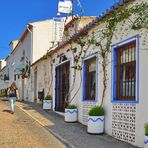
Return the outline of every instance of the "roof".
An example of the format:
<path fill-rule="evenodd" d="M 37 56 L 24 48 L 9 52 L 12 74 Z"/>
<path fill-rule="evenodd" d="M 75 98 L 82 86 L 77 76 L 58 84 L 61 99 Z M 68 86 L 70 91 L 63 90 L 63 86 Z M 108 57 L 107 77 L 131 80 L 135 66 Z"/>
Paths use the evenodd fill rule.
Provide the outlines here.
<path fill-rule="evenodd" d="M 12 55 L 13 53 L 16 49 L 20 43 L 21 42 L 23 41 L 29 32 L 28 29 L 32 29 L 33 26 L 30 24 L 28 24 L 24 32 L 20 38 L 16 46 L 11 53 Z M 11 43 L 11 42 L 10 41 L 10 43 Z"/>
<path fill-rule="evenodd" d="M 39 62 L 43 60 L 46 60 L 48 55 L 46 54 L 44 55 L 39 59 L 32 64 L 31 66 L 33 66 Z"/>
<path fill-rule="evenodd" d="M 6 67 L 5 65 L 1 70 L 0 68 L 0 72 L 4 70 Z"/>
<path fill-rule="evenodd" d="M 5 59 L 6 62 L 7 60 L 10 56 L 8 55 Z"/>
<path fill-rule="evenodd" d="M 82 29 L 78 32 L 72 35 L 70 39 L 64 42 L 59 46 L 55 49 L 55 51 L 61 48 L 70 42 L 76 39 L 76 38 L 92 28 L 93 27 L 98 23 L 102 21 L 106 16 L 110 14 L 116 10 L 121 6 L 122 6 L 126 3 L 131 1 L 135 1 L 133 0 L 119 0 L 119 2 L 114 4 L 114 5 L 107 9 L 105 10 L 107 11 L 105 11 L 95 19 L 91 22 L 85 26 L 84 27 L 83 29 Z"/>
<path fill-rule="evenodd" d="M 128 2 L 135 1 L 133 0 L 118 0 L 120 1 L 114 4 L 114 5 L 107 9 L 101 14 L 97 17 L 91 22 L 85 26 L 78 32 L 72 35 L 70 39 L 64 42 L 61 42 L 61 46 L 60 44 L 57 48 L 56 47 L 54 51 L 49 51 L 49 52 L 34 63 L 33 62 L 32 66 L 43 59 L 44 59 L 43 57 L 46 57 L 44 56 L 49 55 L 53 53 L 54 52 L 55 52 L 61 48 L 65 46 L 69 43 L 74 40 L 79 36 L 86 32 L 87 31 L 88 31 L 92 28 L 98 23 L 102 21 L 107 16 L 118 9 L 118 8 L 122 6 L 126 3 Z M 67 24 L 68 26 L 68 24 L 73 22 L 73 20 L 72 20 Z M 76 18 L 73 19 L 76 20 Z"/>
<path fill-rule="evenodd" d="M 13 53 L 16 49 L 20 43 L 21 42 L 23 41 L 29 32 L 28 29 L 32 29 L 33 28 L 33 24 L 36 24 L 37 23 L 49 21 L 49 19 L 45 20 L 42 20 L 34 22 L 29 23 L 25 29 L 25 30 L 18 41 L 17 45 L 16 46 L 11 53 L 12 55 Z M 12 41 L 11 41 L 9 45 L 10 45 Z"/>
<path fill-rule="evenodd" d="M 75 16 L 74 17 L 74 18 L 69 21 L 65 26 L 65 28 L 70 26 L 74 21 L 79 19 L 79 17 Z"/>
<path fill-rule="evenodd" d="M 40 58 L 31 65 L 32 66 L 33 66 L 39 62 L 43 60 L 46 60 L 49 54 L 49 52 L 47 53 Z M 53 54 L 54 50 L 55 49 L 58 47 L 52 47 L 54 48 L 50 49 L 50 54 L 52 52 Z"/>

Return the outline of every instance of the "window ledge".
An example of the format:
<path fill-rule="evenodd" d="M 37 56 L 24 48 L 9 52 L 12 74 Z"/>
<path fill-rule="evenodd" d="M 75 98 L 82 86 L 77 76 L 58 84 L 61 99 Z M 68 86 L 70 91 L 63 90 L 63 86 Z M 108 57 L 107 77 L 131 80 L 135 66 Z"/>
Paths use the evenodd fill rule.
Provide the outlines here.
<path fill-rule="evenodd" d="M 110 102 L 115 103 L 121 103 L 134 104 L 138 104 L 140 102 L 137 100 L 133 100 L 135 101 L 129 100 L 120 100 L 122 101 L 118 100 L 113 100 Z"/>
<path fill-rule="evenodd" d="M 82 100 L 82 102 L 97 102 L 97 100 Z"/>

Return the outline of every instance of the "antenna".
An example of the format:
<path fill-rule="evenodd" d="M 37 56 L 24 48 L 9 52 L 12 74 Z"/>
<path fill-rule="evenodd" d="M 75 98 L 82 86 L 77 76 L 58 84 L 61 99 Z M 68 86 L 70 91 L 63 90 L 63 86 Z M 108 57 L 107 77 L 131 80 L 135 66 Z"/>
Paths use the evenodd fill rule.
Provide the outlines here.
<path fill-rule="evenodd" d="M 78 6 L 80 7 L 80 11 L 82 15 L 84 12 L 84 10 L 81 4 L 80 0 L 77 0 Z"/>
<path fill-rule="evenodd" d="M 72 0 L 72 18 L 73 20 L 74 12 L 74 0 Z"/>

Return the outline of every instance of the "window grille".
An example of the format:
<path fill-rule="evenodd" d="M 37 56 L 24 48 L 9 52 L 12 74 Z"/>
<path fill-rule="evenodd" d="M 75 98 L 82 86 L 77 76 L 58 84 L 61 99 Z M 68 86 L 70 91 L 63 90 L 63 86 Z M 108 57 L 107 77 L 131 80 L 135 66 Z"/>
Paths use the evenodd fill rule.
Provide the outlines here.
<path fill-rule="evenodd" d="M 118 48 L 117 51 L 117 63 L 116 68 L 117 80 L 116 84 L 117 100 L 135 100 L 136 93 L 135 89 L 136 91 L 136 43 L 134 42 L 131 43 Z"/>

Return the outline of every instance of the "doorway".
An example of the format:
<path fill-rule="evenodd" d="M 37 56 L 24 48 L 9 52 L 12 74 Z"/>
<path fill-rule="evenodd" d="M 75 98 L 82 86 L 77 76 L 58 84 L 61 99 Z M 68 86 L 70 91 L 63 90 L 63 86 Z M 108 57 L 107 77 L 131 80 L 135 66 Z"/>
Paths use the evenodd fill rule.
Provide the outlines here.
<path fill-rule="evenodd" d="M 37 102 L 37 71 L 35 71 L 34 74 L 34 102 Z"/>
<path fill-rule="evenodd" d="M 65 63 L 64 63 L 56 68 L 56 89 L 55 93 L 56 91 L 55 97 L 56 95 L 55 106 L 55 110 L 60 112 L 64 112 L 65 108 L 65 98 L 66 98 L 69 91 L 69 83 L 70 67 L 70 61 L 69 61 Z"/>

